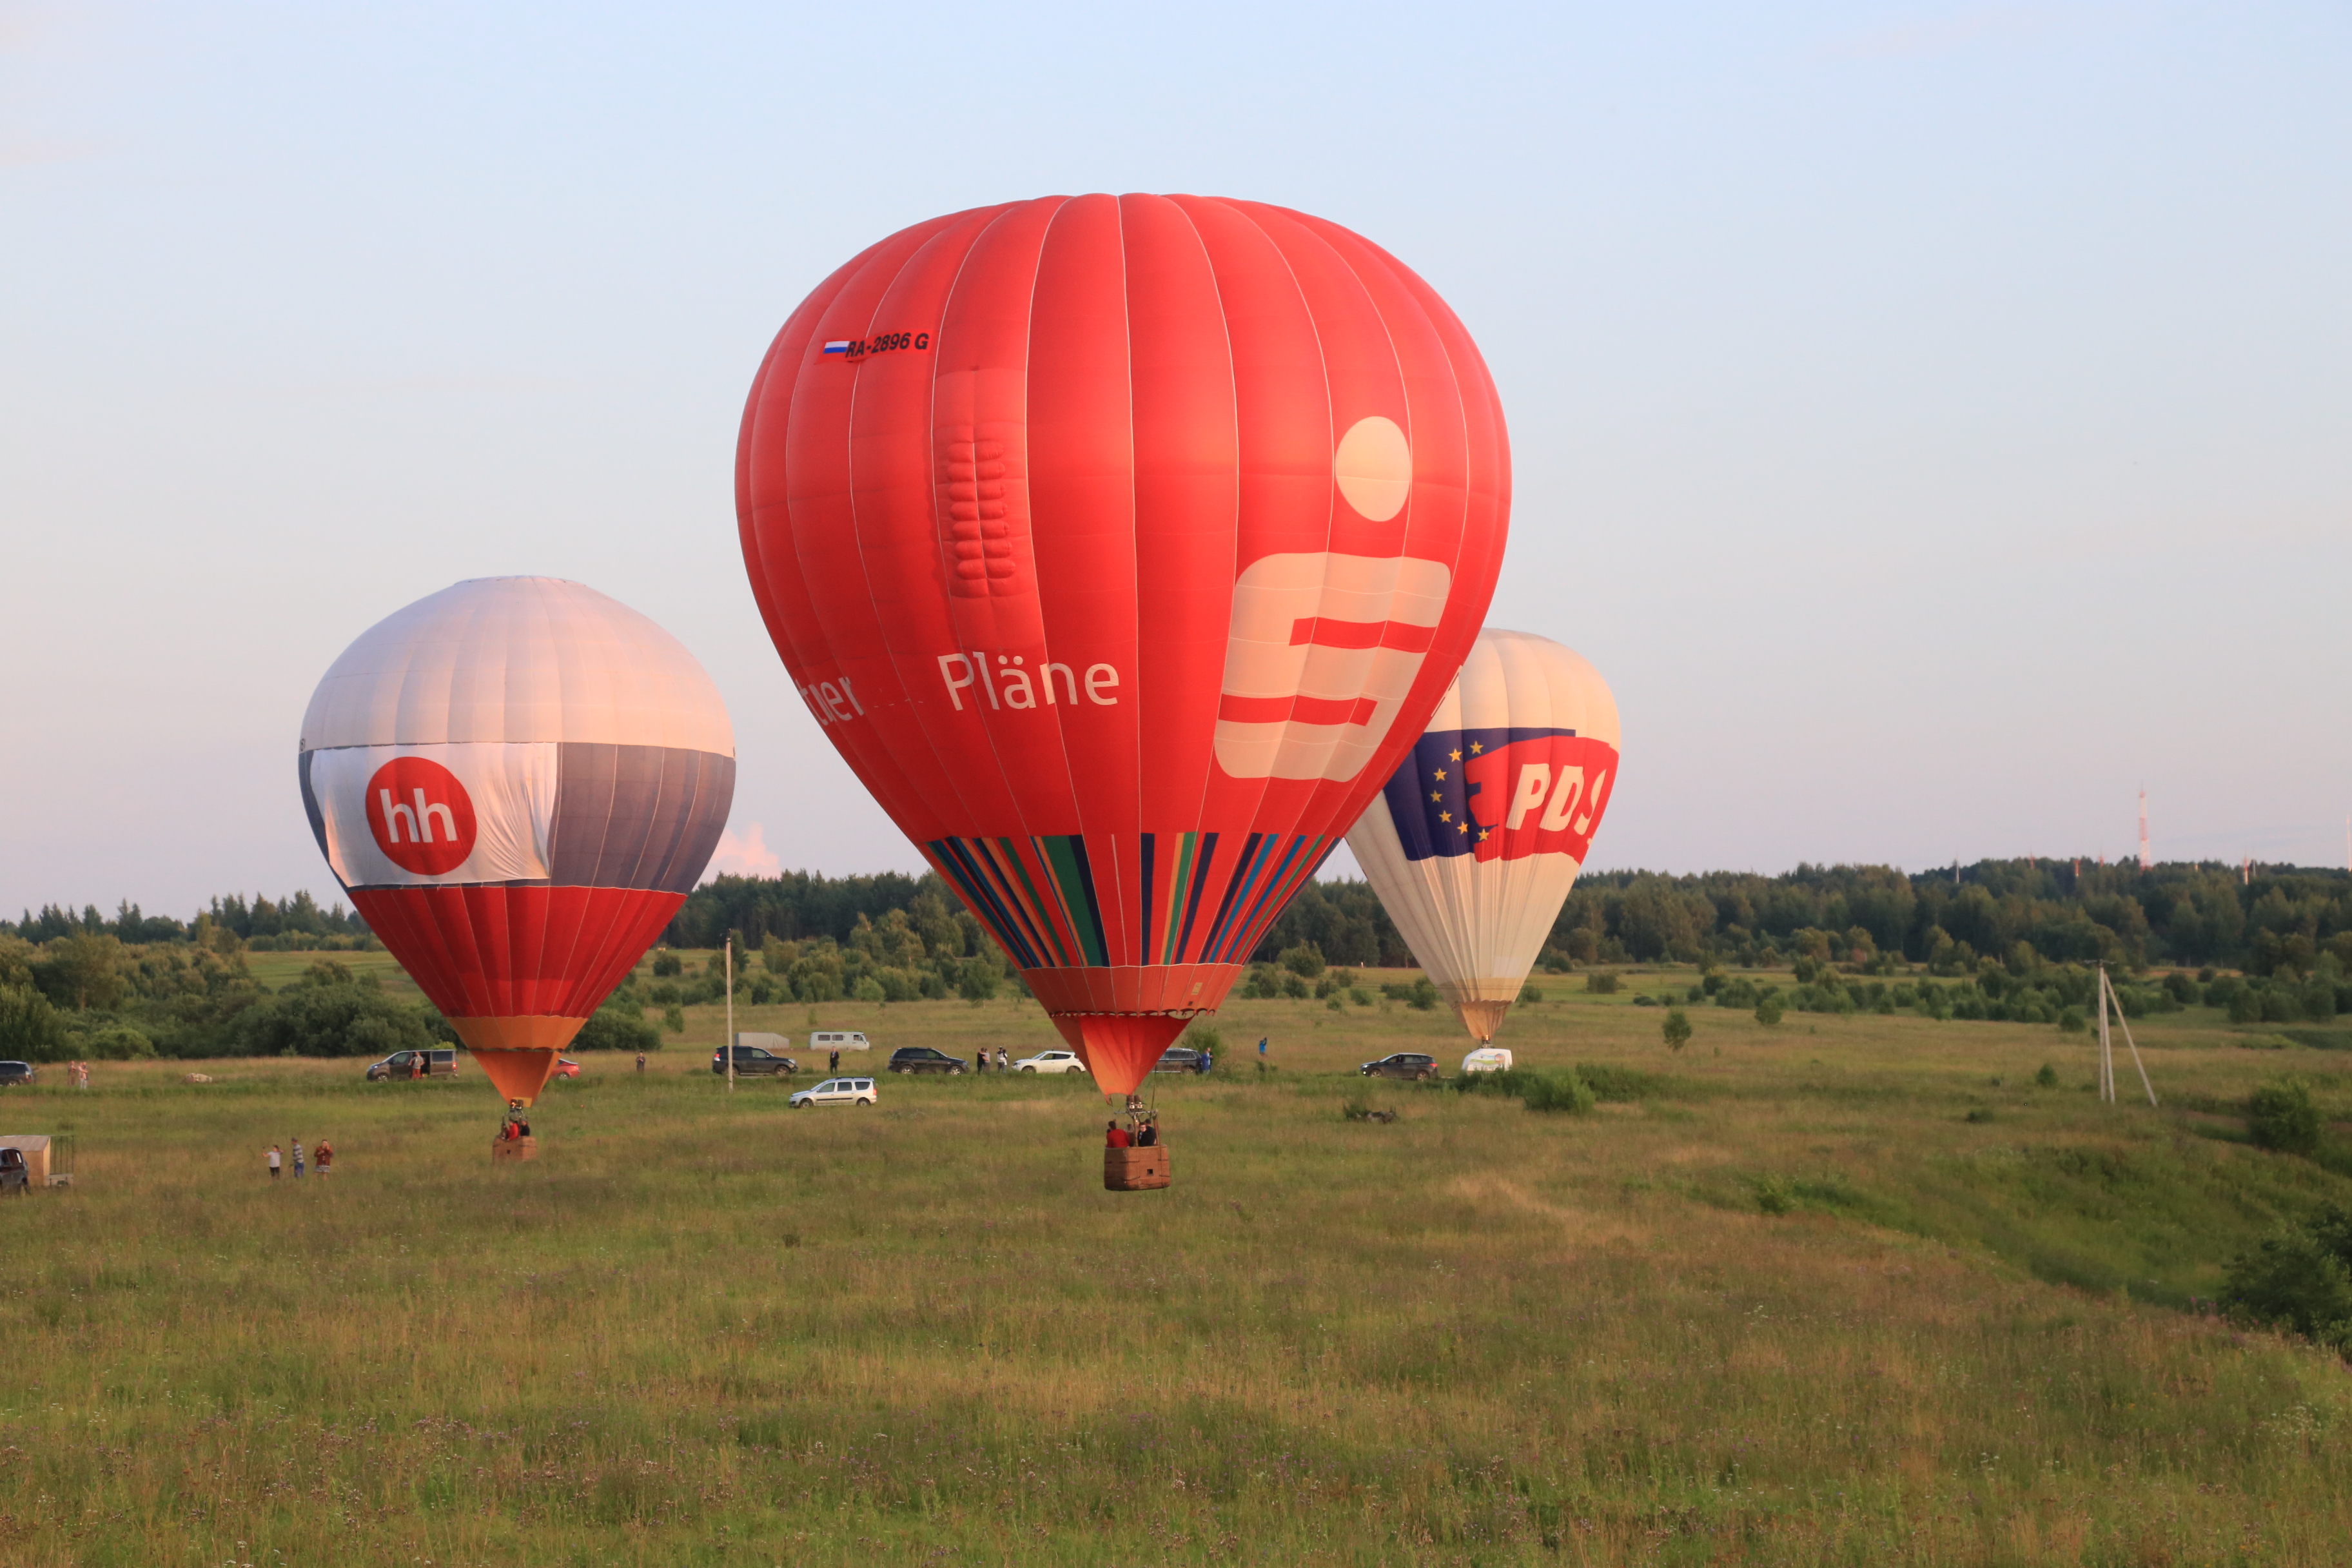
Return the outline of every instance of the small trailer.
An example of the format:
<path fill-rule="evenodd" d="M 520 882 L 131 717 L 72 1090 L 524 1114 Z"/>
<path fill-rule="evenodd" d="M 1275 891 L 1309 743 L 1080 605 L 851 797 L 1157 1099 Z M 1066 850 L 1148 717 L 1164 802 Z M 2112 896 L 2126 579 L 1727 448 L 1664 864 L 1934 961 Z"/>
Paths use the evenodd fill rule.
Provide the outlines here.
<path fill-rule="evenodd" d="M 72 1139 L 69 1135 L 0 1134 L 0 1152 L 15 1151 L 21 1162 L 27 1187 L 41 1188 L 69 1186 L 73 1181 Z"/>

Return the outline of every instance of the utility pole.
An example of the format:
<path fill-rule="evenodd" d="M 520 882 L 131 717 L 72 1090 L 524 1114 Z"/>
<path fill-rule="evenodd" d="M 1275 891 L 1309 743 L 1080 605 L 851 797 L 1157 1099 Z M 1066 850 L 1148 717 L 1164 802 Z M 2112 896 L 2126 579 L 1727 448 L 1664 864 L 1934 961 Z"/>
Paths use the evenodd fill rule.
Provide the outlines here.
<path fill-rule="evenodd" d="M 2099 1008 L 2098 1027 L 2100 1056 L 2099 1087 L 2101 1100 L 2113 1104 L 2116 1100 L 2110 1033 L 2109 1005 L 2113 1000 L 2116 1022 L 2121 1026 L 2151 1107 L 2156 1107 L 2158 1101 L 2116 993 L 2102 961 L 2097 966 L 2098 1005 Z"/>
<path fill-rule="evenodd" d="M 726 1028 L 727 1088 L 730 1096 L 735 1087 L 735 1033 L 733 1029 L 733 999 L 730 931 L 725 940 Z"/>
<path fill-rule="evenodd" d="M 2139 792 L 2139 866 L 2143 872 L 2149 870 L 2152 865 L 2149 846 L 2147 803 L 2147 793 L 2143 785 Z"/>

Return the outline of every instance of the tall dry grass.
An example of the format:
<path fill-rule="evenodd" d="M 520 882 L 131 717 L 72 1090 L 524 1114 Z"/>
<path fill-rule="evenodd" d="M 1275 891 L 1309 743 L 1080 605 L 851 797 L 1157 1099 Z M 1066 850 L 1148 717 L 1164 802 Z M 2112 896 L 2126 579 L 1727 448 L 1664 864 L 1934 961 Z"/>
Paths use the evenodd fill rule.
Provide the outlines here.
<path fill-rule="evenodd" d="M 0 1101 L 8 1121 L 74 1127 L 79 1184 L 0 1208 L 0 1563 L 2338 1563 L 2351 1536 L 2344 1370 L 2329 1357 L 2180 1309 L 2273 1219 L 2346 1185 L 2315 1166 L 2231 1142 L 2227 1102 L 2281 1067 L 2204 1015 L 2143 1029 L 2167 1110 L 2099 1107 L 2084 1045 L 2042 1029 L 1895 1018 L 1752 1020 L 1700 1009 L 1692 1047 L 1669 1058 L 1653 1009 L 1580 994 L 1517 1015 L 1507 1028 L 1524 1065 L 1614 1064 L 1657 1076 L 1645 1098 L 1566 1118 L 1443 1089 L 1372 1085 L 1392 1125 L 1342 1121 L 1356 1062 L 1415 1044 L 1455 1052 L 1440 1016 L 1278 1002 L 1230 1008 L 1220 1078 L 1160 1085 L 1178 1184 L 1164 1194 L 1105 1194 L 1097 1178 L 1101 1102 L 1077 1079 L 886 1080 L 879 1110 L 787 1112 L 781 1085 L 717 1086 L 703 1050 L 665 1052 L 645 1079 L 605 1059 L 541 1104 L 540 1162 L 490 1169 L 494 1099 L 482 1081 L 362 1086 L 354 1063 L 222 1063 L 214 1086 L 184 1087 L 166 1066 L 105 1067 L 86 1096 L 50 1084 Z M 1037 1048 L 1053 1038 L 1034 1004 L 822 1009 L 881 1042 Z M 326 1132 L 340 1151 L 334 1176 L 268 1182 L 260 1151 Z M 799 1006 L 739 1026 L 804 1029 Z M 2062 1088 L 2030 1085 L 2042 1060 L 2062 1064 Z"/>

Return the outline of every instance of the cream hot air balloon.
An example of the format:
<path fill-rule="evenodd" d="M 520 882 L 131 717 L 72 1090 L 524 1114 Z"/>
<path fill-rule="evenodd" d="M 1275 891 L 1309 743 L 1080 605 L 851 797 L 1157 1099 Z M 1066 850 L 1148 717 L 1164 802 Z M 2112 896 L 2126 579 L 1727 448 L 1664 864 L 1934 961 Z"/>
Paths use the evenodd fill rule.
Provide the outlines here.
<path fill-rule="evenodd" d="M 1619 762 L 1619 719 L 1613 698 L 1597 671 L 1574 651 L 1539 636 L 1486 627 L 1415 747 L 1349 834 L 1347 842 L 1416 958 L 1481 1046 L 1490 1041 L 1516 999 L 1585 859 L 1614 787 Z"/>

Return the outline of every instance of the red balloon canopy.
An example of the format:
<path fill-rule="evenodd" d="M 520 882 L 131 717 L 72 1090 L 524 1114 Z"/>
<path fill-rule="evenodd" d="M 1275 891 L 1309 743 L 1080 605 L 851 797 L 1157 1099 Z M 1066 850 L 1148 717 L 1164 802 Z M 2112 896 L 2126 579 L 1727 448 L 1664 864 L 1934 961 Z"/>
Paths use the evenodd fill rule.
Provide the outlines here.
<path fill-rule="evenodd" d="M 738 510 L 748 574 L 769 630 L 803 699 L 860 779 L 994 936 L 1107 1091 L 1131 1091 L 1190 1016 L 1217 1005 L 1289 897 L 1320 865 L 1412 744 L 1478 633 L 1496 576 L 1508 514 L 1508 446 L 1496 390 L 1471 337 L 1429 286 L 1378 247 L 1340 226 L 1277 206 L 1203 197 L 1095 195 L 977 208 L 907 228 L 858 255 L 808 296 L 774 340 L 751 392 L 738 452 Z"/>

